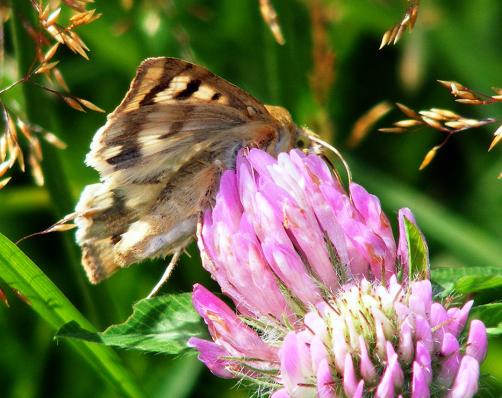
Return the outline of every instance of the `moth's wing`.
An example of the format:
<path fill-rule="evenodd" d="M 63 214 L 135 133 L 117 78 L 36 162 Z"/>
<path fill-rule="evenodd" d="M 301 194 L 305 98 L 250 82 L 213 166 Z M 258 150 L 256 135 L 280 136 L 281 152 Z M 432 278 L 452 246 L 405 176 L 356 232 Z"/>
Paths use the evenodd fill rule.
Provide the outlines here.
<path fill-rule="evenodd" d="M 184 164 L 207 148 L 212 140 L 221 140 L 222 137 L 215 138 L 212 133 L 219 132 L 244 124 L 255 122 L 275 123 L 265 106 L 247 93 L 202 67 L 175 58 L 151 58 L 142 63 L 126 97 L 113 113 L 109 115 L 107 122 L 96 134 L 91 145 L 91 150 L 86 159 L 87 163 L 98 170 L 103 180 L 110 180 L 114 184 L 152 182 L 175 172 Z"/>
<path fill-rule="evenodd" d="M 77 241 L 82 248 L 82 263 L 90 281 L 96 284 L 109 276 L 118 269 L 148 258 L 164 256 L 186 246 L 194 233 L 199 209 L 202 203 L 206 202 L 212 188 L 219 175 L 218 166 L 195 162 L 187 165 L 168 182 L 141 185 L 131 184 L 111 189 L 104 183 L 92 184 L 85 188 L 76 209 Z"/>
<path fill-rule="evenodd" d="M 265 107 L 250 95 L 201 67 L 173 58 L 156 58 L 147 60 L 141 65 L 127 95 L 93 139 L 86 162 L 99 171 L 102 182 L 85 188 L 77 207 L 77 241 L 82 247 L 82 262 L 90 280 L 95 283 L 107 277 L 117 269 L 149 257 L 167 255 L 184 244 L 194 234 L 197 215 L 216 183 L 221 167 L 229 167 L 239 147 L 261 139 L 265 141 L 275 133 L 275 123 Z"/>

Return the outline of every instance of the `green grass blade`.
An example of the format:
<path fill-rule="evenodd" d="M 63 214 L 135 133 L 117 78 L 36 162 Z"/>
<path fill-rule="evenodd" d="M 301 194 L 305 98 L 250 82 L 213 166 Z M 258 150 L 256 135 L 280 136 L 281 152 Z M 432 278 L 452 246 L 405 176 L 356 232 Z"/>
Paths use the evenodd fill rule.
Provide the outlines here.
<path fill-rule="evenodd" d="M 45 320 L 55 329 L 59 329 L 62 325 L 71 321 L 75 321 L 89 330 L 94 330 L 93 326 L 72 304 L 54 284 L 19 248 L 0 233 L 0 278 L 12 288 L 17 290 L 25 297 L 28 304 Z M 143 397 L 144 395 L 141 389 L 127 369 L 122 365 L 120 357 L 109 347 L 80 341 L 71 341 L 70 343 L 97 372 L 100 376 L 113 385 L 119 395 L 126 397 Z"/>

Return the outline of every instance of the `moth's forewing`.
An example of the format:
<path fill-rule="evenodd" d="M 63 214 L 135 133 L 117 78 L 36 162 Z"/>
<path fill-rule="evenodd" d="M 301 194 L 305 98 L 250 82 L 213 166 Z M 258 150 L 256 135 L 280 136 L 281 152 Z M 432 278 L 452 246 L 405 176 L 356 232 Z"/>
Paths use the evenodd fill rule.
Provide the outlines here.
<path fill-rule="evenodd" d="M 287 111 L 276 108 L 270 113 L 265 106 L 244 91 L 201 67 L 174 58 L 153 58 L 142 62 L 124 100 L 108 118 L 107 122 L 95 135 L 86 162 L 100 173 L 101 182 L 86 187 L 77 206 L 77 241 L 82 247 L 82 261 L 91 282 L 96 283 L 107 277 L 117 269 L 150 257 L 164 256 L 186 245 L 195 231 L 196 220 L 201 209 L 209 204 L 222 169 L 234 167 L 236 152 L 244 146 L 260 147 L 272 153 L 289 149 L 294 141 L 295 128 Z"/>

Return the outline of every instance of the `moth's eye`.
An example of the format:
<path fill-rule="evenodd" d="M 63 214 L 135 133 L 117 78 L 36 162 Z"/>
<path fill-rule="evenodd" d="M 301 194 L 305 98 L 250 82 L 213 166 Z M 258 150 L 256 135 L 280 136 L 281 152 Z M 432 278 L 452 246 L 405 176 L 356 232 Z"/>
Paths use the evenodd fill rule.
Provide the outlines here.
<path fill-rule="evenodd" d="M 296 143 L 296 147 L 300 149 L 302 149 L 308 146 L 308 143 L 306 139 L 302 137 L 298 137 Z"/>

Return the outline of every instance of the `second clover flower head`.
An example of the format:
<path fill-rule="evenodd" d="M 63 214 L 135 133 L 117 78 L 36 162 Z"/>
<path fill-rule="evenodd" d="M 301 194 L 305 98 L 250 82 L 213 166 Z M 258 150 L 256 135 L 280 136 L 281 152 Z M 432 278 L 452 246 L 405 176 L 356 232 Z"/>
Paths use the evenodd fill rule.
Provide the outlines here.
<path fill-rule="evenodd" d="M 192 338 L 189 343 L 199 351 L 199 357 L 213 373 L 221 377 L 246 379 L 255 384 L 258 390 L 275 398 L 292 397 L 392 397 L 396 396 L 427 397 L 431 396 L 472 397 L 477 390 L 480 364 L 486 353 L 486 329 L 480 321 L 471 322 L 467 341 L 462 344 L 461 337 L 472 302 L 460 308 L 447 308 L 433 300 L 431 281 L 409 278 L 408 271 L 411 267 L 404 222 L 415 222 L 409 209 L 401 209 L 398 216 L 400 235 L 397 246 L 389 222 L 381 208 L 379 200 L 359 185 L 350 182 L 348 194 L 320 157 L 293 150 L 274 158 L 259 149 L 238 155 L 236 171 L 226 171 L 222 176 L 215 206 L 204 214 L 198 233 L 198 242 L 204 266 L 235 305 L 235 311 L 201 285 L 194 286 L 193 303 L 208 326 L 212 341 Z"/>

